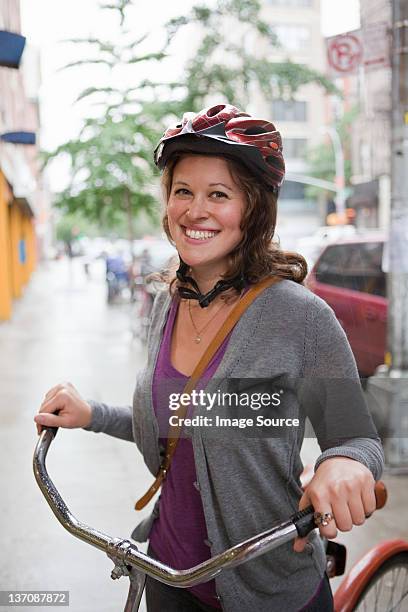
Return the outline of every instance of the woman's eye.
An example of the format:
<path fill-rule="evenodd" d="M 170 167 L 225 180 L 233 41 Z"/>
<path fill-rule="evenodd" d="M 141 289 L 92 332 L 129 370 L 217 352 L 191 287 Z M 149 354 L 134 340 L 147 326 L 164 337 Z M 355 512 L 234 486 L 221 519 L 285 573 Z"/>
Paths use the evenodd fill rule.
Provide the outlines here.
<path fill-rule="evenodd" d="M 228 197 L 226 193 L 219 191 L 214 191 L 216 192 L 212 192 L 211 196 L 212 195 L 216 197 L 216 199 L 226 198 Z"/>
<path fill-rule="evenodd" d="M 184 188 L 180 188 L 175 191 L 176 196 L 177 195 L 186 195 L 190 194 L 189 190 Z"/>

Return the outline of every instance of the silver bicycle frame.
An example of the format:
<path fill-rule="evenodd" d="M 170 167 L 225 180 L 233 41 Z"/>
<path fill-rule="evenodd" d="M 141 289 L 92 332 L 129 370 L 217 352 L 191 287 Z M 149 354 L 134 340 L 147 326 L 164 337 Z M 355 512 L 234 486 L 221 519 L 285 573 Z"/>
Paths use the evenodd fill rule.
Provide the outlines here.
<path fill-rule="evenodd" d="M 70 511 L 50 478 L 46 468 L 46 457 L 55 433 L 50 429 L 44 429 L 41 433 L 34 452 L 33 467 L 36 480 L 51 509 L 63 527 L 76 537 L 105 552 L 115 565 L 110 576 L 115 579 L 124 575 L 129 576 L 130 582 L 129 592 L 124 612 L 138 612 L 144 588 L 146 575 L 170 586 L 184 588 L 205 582 L 213 578 L 225 569 L 230 569 L 266 553 L 295 538 L 298 534 L 294 522 L 289 520 L 242 542 L 198 565 L 186 570 L 176 570 L 167 566 L 139 551 L 134 543 L 126 539 L 114 538 L 79 521 Z"/>

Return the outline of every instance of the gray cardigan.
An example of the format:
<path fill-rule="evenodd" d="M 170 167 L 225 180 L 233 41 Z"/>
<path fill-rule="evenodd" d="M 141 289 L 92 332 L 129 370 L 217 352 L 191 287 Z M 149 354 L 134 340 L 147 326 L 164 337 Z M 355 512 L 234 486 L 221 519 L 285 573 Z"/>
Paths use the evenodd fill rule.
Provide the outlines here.
<path fill-rule="evenodd" d="M 243 315 L 235 327 L 215 376 L 206 387 L 207 392 L 217 392 L 222 380 L 240 379 L 245 387 L 245 379 L 268 379 L 287 389 L 284 407 L 286 414 L 300 419 L 300 427 L 285 427 L 278 437 L 233 435 L 226 430 L 222 436 L 209 435 L 205 428 L 189 428 L 186 433 L 192 438 L 198 486 L 201 495 L 212 556 L 286 519 L 297 510 L 301 491 L 299 481 L 302 465 L 299 454 L 303 438 L 306 414 L 311 418 L 322 452 L 315 467 L 329 457 L 341 455 L 359 461 L 370 469 L 376 480 L 380 477 L 383 466 L 382 449 L 364 403 L 354 359 L 345 335 L 329 306 L 301 285 L 284 280 L 262 292 Z M 293 553 L 291 542 L 238 568 L 223 572 L 216 579 L 216 589 L 224 611 L 231 612 L 275 611 L 283 608 L 289 612 L 298 610 L 312 597 L 325 569 L 325 553 L 315 532 L 303 553 Z M 171 299 L 166 289 L 157 296 L 154 304 L 148 341 L 148 361 L 146 367 L 138 374 L 132 407 L 114 407 L 92 401 L 92 422 L 87 429 L 136 442 L 151 473 L 156 476 L 163 451 L 158 442 L 159 432 L 152 405 L 152 380 L 161 338 Z M 145 541 L 159 510 L 158 499 L 150 517 L 137 526 L 131 536 L 138 541 Z"/>

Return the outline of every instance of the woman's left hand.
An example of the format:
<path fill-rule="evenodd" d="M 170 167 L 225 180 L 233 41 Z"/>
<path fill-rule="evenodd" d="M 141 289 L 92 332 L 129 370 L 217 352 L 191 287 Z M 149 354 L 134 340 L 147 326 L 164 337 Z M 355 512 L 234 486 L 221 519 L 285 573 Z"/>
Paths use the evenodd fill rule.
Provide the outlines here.
<path fill-rule="evenodd" d="M 365 521 L 366 517 L 374 512 L 376 508 L 376 501 L 374 491 L 375 482 L 370 470 L 361 463 L 355 460 L 340 456 L 327 459 L 321 463 L 299 502 L 299 511 L 312 504 L 316 512 L 325 513 L 330 513 L 333 517 L 326 526 L 319 526 L 320 534 L 329 539 L 337 537 L 337 530 L 344 531 L 350 531 L 354 525 L 362 525 Z M 293 549 L 297 552 L 302 552 L 307 542 L 307 538 L 295 538 Z"/>

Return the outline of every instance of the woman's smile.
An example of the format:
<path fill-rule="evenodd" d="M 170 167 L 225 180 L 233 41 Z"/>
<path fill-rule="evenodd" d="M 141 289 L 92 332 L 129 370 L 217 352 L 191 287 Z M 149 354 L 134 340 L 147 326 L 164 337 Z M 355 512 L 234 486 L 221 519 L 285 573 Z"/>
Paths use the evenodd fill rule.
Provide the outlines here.
<path fill-rule="evenodd" d="M 207 229 L 208 228 L 191 227 L 181 226 L 187 241 L 192 244 L 199 243 L 207 243 L 217 236 L 220 233 L 219 230 Z"/>

